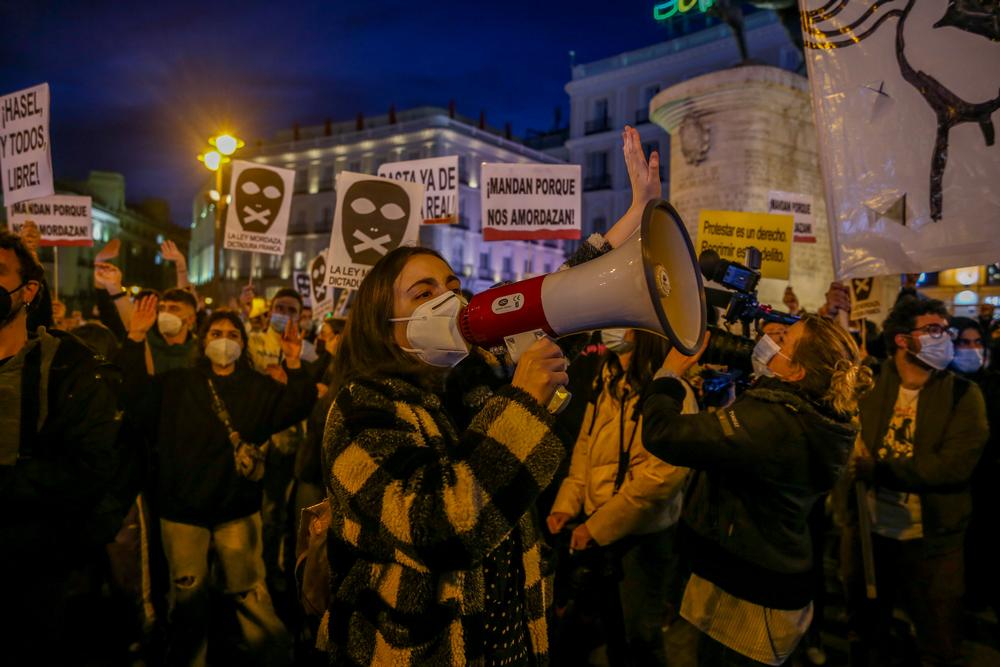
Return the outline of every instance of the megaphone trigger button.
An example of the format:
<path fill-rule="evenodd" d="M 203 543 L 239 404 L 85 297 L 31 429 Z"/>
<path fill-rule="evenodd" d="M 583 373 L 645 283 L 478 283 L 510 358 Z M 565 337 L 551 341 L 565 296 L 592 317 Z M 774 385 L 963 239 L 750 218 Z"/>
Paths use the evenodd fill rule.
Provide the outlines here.
<path fill-rule="evenodd" d="M 669 297 L 671 292 L 671 285 L 669 277 L 665 268 L 661 265 L 657 265 L 654 272 L 657 289 L 661 297 Z"/>

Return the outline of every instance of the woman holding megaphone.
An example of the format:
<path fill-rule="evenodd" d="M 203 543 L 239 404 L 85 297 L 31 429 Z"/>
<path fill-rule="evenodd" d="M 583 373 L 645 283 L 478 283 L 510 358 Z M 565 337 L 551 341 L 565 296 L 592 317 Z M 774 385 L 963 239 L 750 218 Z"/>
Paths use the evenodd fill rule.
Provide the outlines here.
<path fill-rule="evenodd" d="M 440 255 L 427 248 L 401 247 L 388 253 L 371 269 L 360 286 L 335 362 L 333 385 L 337 394 L 329 413 L 324 440 L 324 458 L 332 519 L 328 545 L 333 583 L 328 642 L 332 664 L 371 665 L 535 665 L 548 654 L 546 615 L 552 598 L 539 527 L 530 511 L 541 491 L 551 482 L 566 453 L 553 431 L 553 420 L 545 407 L 558 387 L 567 383 L 567 362 L 558 346 L 548 338 L 536 341 L 519 359 L 510 384 L 493 393 L 472 418 L 448 413 L 441 400 L 447 370 L 470 353 L 455 319 L 463 305 L 458 277 Z M 638 228 L 645 204 L 661 195 L 656 152 L 645 162 L 638 133 L 628 126 L 623 134 L 625 157 L 633 187 L 633 205 L 605 236 L 593 235 L 574 258 L 578 264 L 624 242 Z M 455 425 L 470 423 L 462 432 Z"/>
<path fill-rule="evenodd" d="M 692 572 L 682 600 L 681 621 L 671 627 L 668 646 L 697 656 L 699 664 L 727 665 L 782 664 L 792 652 L 812 621 L 812 547 L 807 520 L 814 502 L 831 490 L 847 460 L 857 433 L 857 400 L 872 384 L 870 369 L 862 366 L 858 346 L 846 331 L 826 318 L 808 315 L 789 328 L 780 347 L 763 336 L 753 355 L 762 362 L 764 379 L 728 407 L 712 413 L 681 415 L 684 387 L 679 380 L 701 355 L 686 357 L 674 348 L 644 396 L 642 439 L 647 451 L 667 462 L 694 470 L 682 517 L 680 543 L 687 549 Z"/>

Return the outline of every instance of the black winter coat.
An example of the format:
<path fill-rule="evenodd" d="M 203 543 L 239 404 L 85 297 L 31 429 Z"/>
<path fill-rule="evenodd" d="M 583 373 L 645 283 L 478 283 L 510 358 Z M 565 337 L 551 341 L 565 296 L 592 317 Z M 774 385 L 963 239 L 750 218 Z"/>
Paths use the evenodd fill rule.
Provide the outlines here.
<path fill-rule="evenodd" d="M 717 412 L 681 416 L 684 388 L 677 379 L 665 378 L 654 381 L 643 402 L 643 444 L 652 454 L 672 464 L 696 470 L 687 494 L 682 519 L 695 573 L 737 597 L 772 608 L 801 609 L 811 600 L 812 545 L 807 520 L 814 503 L 832 488 L 847 460 L 857 432 L 846 415 L 839 415 L 804 398 L 794 385 L 770 378 L 745 393 L 729 407 Z"/>

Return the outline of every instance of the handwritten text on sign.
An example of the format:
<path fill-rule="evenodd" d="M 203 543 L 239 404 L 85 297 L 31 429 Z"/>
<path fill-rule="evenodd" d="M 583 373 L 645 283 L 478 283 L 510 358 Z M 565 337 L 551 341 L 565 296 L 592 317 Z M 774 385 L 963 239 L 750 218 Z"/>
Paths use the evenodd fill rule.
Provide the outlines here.
<path fill-rule="evenodd" d="M 715 250 L 722 259 L 743 263 L 746 248 L 752 246 L 762 252 L 761 277 L 788 280 L 793 231 L 793 217 L 789 215 L 704 210 L 700 211 L 696 252 L 700 253 L 708 249 Z"/>
<path fill-rule="evenodd" d="M 39 198 L 54 194 L 49 141 L 49 84 L 42 84 L 37 86 L 0 97 L 0 171 L 2 178 L 4 201 L 7 206 L 23 201 Z"/>
<path fill-rule="evenodd" d="M 484 241 L 544 239 L 579 239 L 581 232 L 581 169 L 579 165 L 501 164 L 483 163 L 481 174 L 482 227 Z"/>
<path fill-rule="evenodd" d="M 86 196 L 54 195 L 25 202 L 20 202 L 8 207 L 8 219 L 11 232 L 18 234 L 26 221 L 33 221 L 37 226 L 41 235 L 41 246 L 93 246 L 92 231 L 91 198 Z"/>
<path fill-rule="evenodd" d="M 425 224 L 436 223 L 454 223 L 458 221 L 459 211 L 459 168 L 457 156 L 443 157 L 382 164 L 378 170 L 378 177 L 421 183 L 424 187 L 424 202 L 421 208 L 421 215 Z"/>

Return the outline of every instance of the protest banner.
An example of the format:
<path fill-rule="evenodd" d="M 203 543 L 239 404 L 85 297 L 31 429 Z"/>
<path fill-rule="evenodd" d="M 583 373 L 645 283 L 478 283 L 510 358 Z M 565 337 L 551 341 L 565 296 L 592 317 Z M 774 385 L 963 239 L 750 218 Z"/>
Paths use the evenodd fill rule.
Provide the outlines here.
<path fill-rule="evenodd" d="M 417 244 L 421 218 L 420 210 L 424 199 L 423 186 L 419 183 L 399 181 L 351 172 L 342 172 L 336 176 L 337 203 L 326 265 L 328 287 L 356 290 L 373 264 L 398 246 Z"/>
<path fill-rule="evenodd" d="M 793 230 L 793 216 L 749 212 L 701 210 L 699 216 L 696 250 L 698 254 L 709 249 L 715 250 L 723 260 L 743 263 L 746 248 L 752 246 L 760 250 L 762 256 L 761 277 L 785 280 L 789 278 Z"/>
<path fill-rule="evenodd" d="M 385 178 L 420 183 L 424 186 L 424 200 L 420 213 L 424 224 L 445 223 L 457 223 L 459 218 L 458 156 L 433 158 L 381 164 L 376 175 Z"/>
<path fill-rule="evenodd" d="M 4 204 L 8 207 L 19 202 L 45 197 L 54 194 L 49 136 L 49 88 L 47 82 L 0 97 L 0 172 L 2 179 Z"/>
<path fill-rule="evenodd" d="M 813 199 L 811 195 L 771 190 L 768 195 L 768 213 L 783 214 L 791 214 L 793 218 L 793 242 L 802 243 L 817 243 L 814 227 Z"/>
<path fill-rule="evenodd" d="M 993 263 L 1000 257 L 1000 236 L 995 233 L 1000 207 L 996 184 L 1000 183 L 1000 147 L 995 140 L 994 124 L 1000 104 L 1000 26 L 996 19 L 996 3 L 968 2 L 925 0 L 914 2 L 839 1 L 834 12 L 826 0 L 800 0 L 808 77 L 812 98 L 837 278 L 937 271 L 958 266 Z"/>
<path fill-rule="evenodd" d="M 25 221 L 33 221 L 37 226 L 41 235 L 41 246 L 93 246 L 92 230 L 91 197 L 85 196 L 53 195 L 43 198 L 19 202 L 7 207 L 7 218 L 11 233 L 19 234 Z"/>
<path fill-rule="evenodd" d="M 581 169 L 579 165 L 503 164 L 484 163 L 481 168 L 482 233 L 484 241 L 559 239 L 579 239 L 581 235 Z"/>
<path fill-rule="evenodd" d="M 303 270 L 295 270 L 293 273 L 293 285 L 302 298 L 304 307 L 312 307 L 311 284 L 309 273 Z"/>
<path fill-rule="evenodd" d="M 854 278 L 847 281 L 850 294 L 851 309 L 850 316 L 851 320 L 870 319 L 876 322 L 882 322 L 888 314 L 887 304 L 883 298 L 884 293 L 881 282 L 881 278 L 873 277 Z"/>
<path fill-rule="evenodd" d="M 308 275 L 310 283 L 310 300 L 313 305 L 315 315 L 319 317 L 332 310 L 333 302 L 333 289 L 328 286 L 327 279 L 327 252 L 318 254 L 308 265 Z"/>
<path fill-rule="evenodd" d="M 230 192 L 232 199 L 227 211 L 224 241 L 224 249 L 280 255 L 284 254 L 295 174 L 294 170 L 270 166 L 247 161 L 235 160 L 232 164 Z"/>

